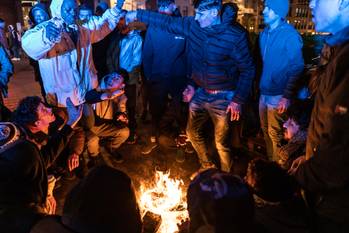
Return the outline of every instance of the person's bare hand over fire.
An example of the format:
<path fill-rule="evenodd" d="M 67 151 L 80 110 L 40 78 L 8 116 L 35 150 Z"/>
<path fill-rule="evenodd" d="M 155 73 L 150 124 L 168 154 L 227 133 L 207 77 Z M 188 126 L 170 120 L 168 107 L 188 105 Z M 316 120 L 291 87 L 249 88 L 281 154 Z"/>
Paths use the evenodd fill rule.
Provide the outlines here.
<path fill-rule="evenodd" d="M 183 92 L 183 101 L 189 103 L 194 95 L 195 94 L 195 90 L 193 86 L 190 85 L 189 84 Z"/>
<path fill-rule="evenodd" d="M 239 121 L 241 113 L 241 105 L 237 103 L 232 101 L 228 106 L 226 112 L 227 113 L 231 112 L 229 113 L 231 114 L 230 116 L 230 120 L 233 121 Z"/>
<path fill-rule="evenodd" d="M 68 157 L 67 166 L 68 164 L 68 170 L 71 172 L 72 171 L 79 166 L 79 155 L 75 153 L 73 153 Z"/>

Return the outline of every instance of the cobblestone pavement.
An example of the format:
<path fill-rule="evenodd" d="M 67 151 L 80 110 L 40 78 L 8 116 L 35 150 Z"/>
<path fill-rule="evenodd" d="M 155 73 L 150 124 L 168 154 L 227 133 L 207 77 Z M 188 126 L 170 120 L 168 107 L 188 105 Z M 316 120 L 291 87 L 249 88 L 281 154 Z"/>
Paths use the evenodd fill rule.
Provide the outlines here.
<path fill-rule="evenodd" d="M 155 149 L 150 155 L 142 155 L 140 148 L 148 136 L 149 125 L 138 122 L 138 132 L 139 140 L 135 145 L 124 145 L 120 148 L 120 152 L 123 156 L 125 161 L 121 164 L 115 162 L 112 156 L 107 153 L 102 149 L 102 154 L 104 162 L 107 164 L 125 172 L 133 179 L 134 186 L 138 190 L 143 182 L 148 182 L 152 181 L 156 170 L 162 170 L 171 171 L 171 177 L 183 179 L 185 184 L 185 190 L 189 182 L 190 175 L 197 170 L 199 166 L 195 154 L 185 154 L 186 161 L 182 163 L 178 163 L 175 158 L 177 152 L 176 148 L 171 150 L 160 148 Z M 15 68 L 15 73 L 9 84 L 9 98 L 5 99 L 5 104 L 9 109 L 14 110 L 19 100 L 26 96 L 35 95 L 40 96 L 40 88 L 38 83 L 34 79 L 34 72 L 29 64 L 28 60 L 22 60 L 18 62 L 14 62 Z M 70 181 L 64 182 L 63 186 L 56 191 L 56 197 L 58 204 L 58 213 L 61 213 L 65 195 L 78 180 L 77 178 L 74 182 Z"/>
<path fill-rule="evenodd" d="M 11 78 L 9 84 L 9 96 L 5 100 L 5 104 L 10 110 L 14 110 L 16 107 L 18 102 L 24 97 L 34 95 L 40 95 L 40 87 L 38 83 L 34 79 L 34 72 L 29 63 L 28 59 L 23 59 L 20 61 L 13 61 L 15 69 L 15 73 Z"/>
<path fill-rule="evenodd" d="M 137 131 L 138 139 L 137 144 L 131 145 L 124 144 L 118 151 L 124 156 L 124 163 L 117 163 L 110 154 L 109 154 L 101 147 L 101 154 L 105 163 L 113 167 L 121 170 L 128 174 L 132 179 L 136 190 L 140 189 L 141 184 L 153 182 L 156 170 L 166 171 L 170 171 L 172 177 L 184 180 L 184 190 L 185 192 L 190 181 L 190 176 L 200 167 L 195 153 L 191 154 L 184 153 L 185 161 L 179 162 L 175 159 L 179 152 L 176 148 L 171 149 L 162 147 L 156 148 L 151 154 L 147 155 L 141 154 L 141 147 L 149 137 L 150 125 L 142 123 L 139 119 Z M 22 60 L 18 62 L 14 62 L 15 68 L 15 74 L 10 81 L 9 86 L 9 97 L 5 101 L 5 105 L 12 110 L 14 110 L 19 100 L 26 96 L 35 95 L 40 96 L 40 88 L 38 83 L 34 79 L 34 72 L 29 64 L 28 60 Z M 62 179 L 61 187 L 55 190 L 55 195 L 57 202 L 57 213 L 61 215 L 64 201 L 66 195 L 69 191 L 80 179 L 76 178 L 72 180 L 66 180 Z M 234 161 L 234 171 L 244 171 L 246 165 L 246 161 Z M 211 146 L 211 154 L 215 154 L 213 149 Z M 214 155 L 214 159 L 217 161 L 218 157 Z M 86 151 L 83 156 L 87 157 Z M 212 138 L 208 141 L 214 141 Z M 243 164 L 241 167 L 239 164 Z"/>

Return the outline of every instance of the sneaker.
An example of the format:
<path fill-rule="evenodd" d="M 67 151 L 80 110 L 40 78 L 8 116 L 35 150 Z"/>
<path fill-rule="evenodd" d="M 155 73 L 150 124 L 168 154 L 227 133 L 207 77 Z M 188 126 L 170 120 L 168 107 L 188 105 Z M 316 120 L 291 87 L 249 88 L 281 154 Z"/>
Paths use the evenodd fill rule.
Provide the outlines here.
<path fill-rule="evenodd" d="M 178 163 L 183 163 L 185 160 L 185 154 L 183 150 L 183 148 L 179 147 L 176 152 L 176 158 L 175 158 Z"/>
<path fill-rule="evenodd" d="M 193 154 L 195 151 L 191 143 L 189 142 L 187 142 L 185 146 L 185 153 L 189 154 Z"/>
<path fill-rule="evenodd" d="M 211 162 L 207 162 L 200 165 L 202 166 L 195 172 L 190 176 L 190 180 L 194 180 L 195 177 L 200 173 L 205 170 L 213 168 L 216 168 L 215 164 L 214 164 Z"/>
<path fill-rule="evenodd" d="M 137 138 L 138 138 L 136 134 L 135 133 L 131 133 L 126 142 L 127 144 L 131 144 L 131 145 L 136 143 L 137 142 Z"/>
<path fill-rule="evenodd" d="M 113 160 L 117 163 L 123 163 L 124 161 L 122 154 L 118 153 L 120 152 L 114 151 L 113 150 L 112 156 Z"/>
<path fill-rule="evenodd" d="M 141 115 L 141 120 L 144 124 L 146 122 L 147 118 L 147 111 L 143 111 Z"/>
<path fill-rule="evenodd" d="M 154 149 L 158 147 L 158 144 L 155 137 L 153 135 L 150 139 L 150 142 L 145 144 L 146 145 L 143 145 L 141 149 L 141 153 L 144 155 L 147 155 L 151 153 Z"/>
<path fill-rule="evenodd" d="M 177 146 L 185 146 L 188 140 L 187 135 L 185 134 L 180 134 L 175 140 Z"/>
<path fill-rule="evenodd" d="M 96 166 L 100 165 L 102 161 L 101 155 L 99 154 L 96 156 L 90 156 L 89 160 L 87 164 L 87 168 L 90 169 L 91 169 Z"/>

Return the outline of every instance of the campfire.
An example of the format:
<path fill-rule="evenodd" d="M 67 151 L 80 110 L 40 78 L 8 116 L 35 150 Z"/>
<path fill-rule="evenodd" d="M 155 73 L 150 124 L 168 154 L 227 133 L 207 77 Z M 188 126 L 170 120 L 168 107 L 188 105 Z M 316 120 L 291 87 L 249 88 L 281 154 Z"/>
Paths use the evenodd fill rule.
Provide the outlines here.
<path fill-rule="evenodd" d="M 170 172 L 165 172 L 157 171 L 155 175 L 154 183 L 150 185 L 148 184 L 142 184 L 140 191 L 140 206 L 142 213 L 143 221 L 147 224 L 145 218 L 151 216 L 153 222 L 161 223 L 160 227 L 154 227 L 157 233 L 173 233 L 178 232 L 178 228 L 177 224 L 179 224 L 188 218 L 187 207 L 185 197 L 185 193 L 183 189 L 184 184 L 182 180 L 170 178 Z"/>

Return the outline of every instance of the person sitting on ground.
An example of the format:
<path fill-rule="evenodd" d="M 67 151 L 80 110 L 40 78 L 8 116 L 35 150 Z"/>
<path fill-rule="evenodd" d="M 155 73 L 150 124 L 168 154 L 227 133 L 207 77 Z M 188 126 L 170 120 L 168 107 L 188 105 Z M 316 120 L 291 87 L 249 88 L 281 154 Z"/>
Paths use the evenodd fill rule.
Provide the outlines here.
<path fill-rule="evenodd" d="M 287 174 L 287 171 L 282 168 L 275 162 L 264 160 L 266 159 L 256 158 L 251 161 L 248 165 L 247 173 L 245 179 L 252 190 L 256 205 L 256 221 L 269 233 L 275 233 L 279 232 L 288 233 L 302 233 L 309 232 L 305 205 L 302 199 L 296 195 L 298 187 L 294 178 Z"/>
<path fill-rule="evenodd" d="M 70 233 L 74 232 L 85 233 L 100 233 L 113 232 L 142 233 L 142 224 L 140 212 L 137 202 L 133 185 L 130 177 L 121 171 L 115 169 L 104 165 L 95 168 L 82 180 L 73 188 L 66 198 L 62 217 L 57 217 L 49 216 L 43 219 L 34 226 L 30 233 Z"/>
<path fill-rule="evenodd" d="M 105 148 L 112 155 L 116 162 L 123 162 L 122 155 L 117 150 L 127 139 L 129 136 L 129 130 L 127 126 L 128 121 L 126 111 L 126 103 L 127 99 L 124 93 L 124 77 L 116 73 L 111 73 L 103 78 L 98 88 L 87 93 L 85 98 L 88 103 L 96 103 L 93 105 L 94 113 L 94 125 L 90 130 L 86 132 L 87 142 L 87 149 L 90 156 L 90 160 L 88 166 L 91 167 L 99 163 L 101 158 L 100 154 L 99 141 L 100 138 L 108 138 L 109 142 Z"/>
<path fill-rule="evenodd" d="M 54 121 L 55 118 L 50 108 L 46 107 L 40 98 L 36 96 L 27 97 L 20 101 L 14 113 L 14 123 L 1 123 L 0 166 L 0 228 L 2 232 L 28 233 L 31 227 L 41 215 L 54 212 L 55 202 L 53 198 L 48 199 L 48 182 L 47 169 L 50 165 L 61 153 L 68 143 L 74 128 L 81 117 L 81 107 L 74 107 L 69 98 L 67 101 L 68 121 L 61 130 L 57 131 L 55 135 L 52 135 L 45 145 L 41 144 L 36 138 L 36 134 L 40 132 L 48 133 L 49 124 Z M 78 161 L 76 157 L 71 157 L 73 167 L 77 165 Z"/>
<path fill-rule="evenodd" d="M 2 105 L 4 104 L 3 99 L 4 96 L 6 98 L 8 94 L 8 84 L 10 76 L 14 73 L 14 68 L 12 63 L 4 47 L 0 44 L 0 104 Z"/>
<path fill-rule="evenodd" d="M 125 87 L 126 95 L 128 99 L 127 104 L 127 110 L 129 118 L 130 137 L 128 142 L 132 144 L 136 142 L 136 111 L 137 87 L 140 77 L 140 69 L 142 58 L 142 50 L 143 40 L 140 34 L 139 30 L 128 28 L 127 33 L 119 42 L 120 51 L 119 58 L 119 65 L 120 69 L 124 69 L 128 74 L 129 78 L 127 82 Z M 126 16 L 126 24 L 127 26 L 133 21 L 129 21 Z"/>
<path fill-rule="evenodd" d="M 305 154 L 306 140 L 307 136 L 307 132 L 306 130 L 309 124 L 310 116 L 305 109 L 304 109 L 298 104 L 293 104 L 287 111 L 288 118 L 283 125 L 284 129 L 284 139 L 288 142 L 277 149 L 277 156 L 281 159 L 277 162 L 285 169 L 288 170 L 295 159 Z"/>
<path fill-rule="evenodd" d="M 190 184 L 187 193 L 188 210 L 190 219 L 189 228 L 190 233 L 208 232 L 217 233 L 225 233 L 232 232 L 236 233 L 241 232 L 255 232 L 254 217 L 254 203 L 252 195 L 249 190 L 247 185 L 238 177 L 225 172 L 222 172 L 217 169 L 207 169 L 198 174 Z"/>

